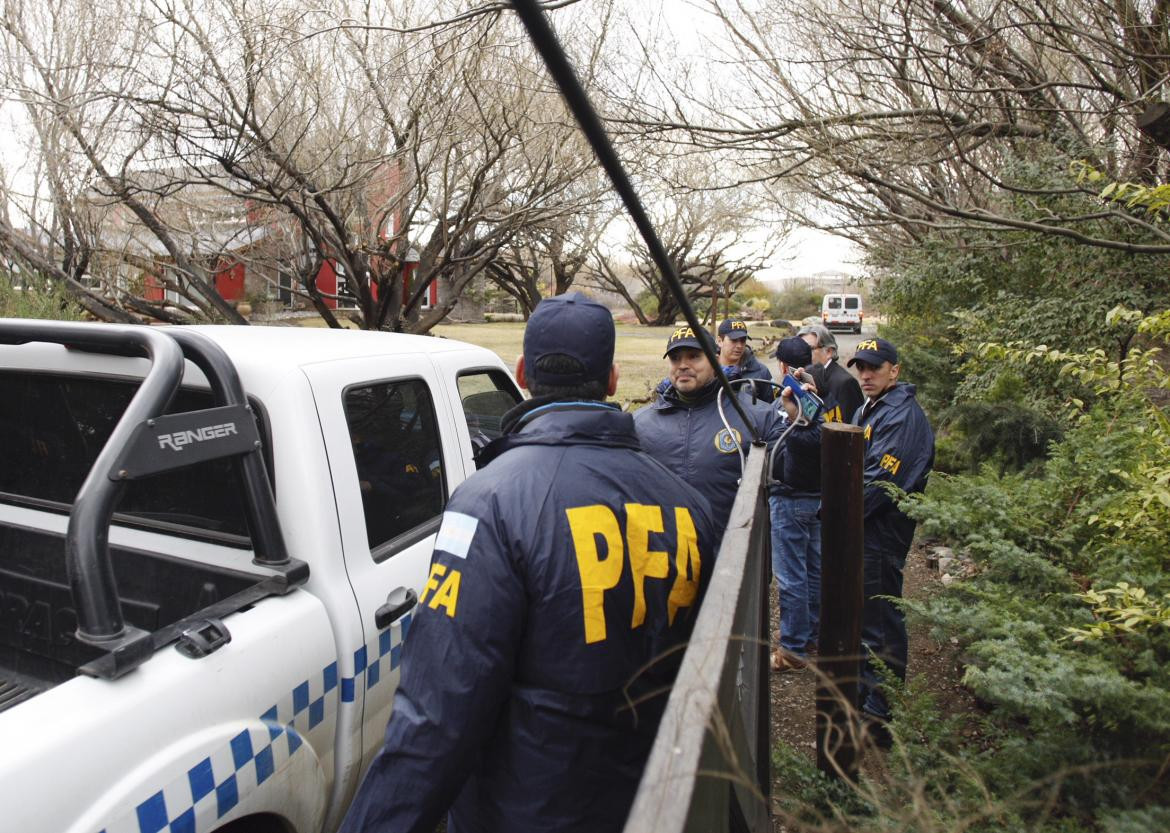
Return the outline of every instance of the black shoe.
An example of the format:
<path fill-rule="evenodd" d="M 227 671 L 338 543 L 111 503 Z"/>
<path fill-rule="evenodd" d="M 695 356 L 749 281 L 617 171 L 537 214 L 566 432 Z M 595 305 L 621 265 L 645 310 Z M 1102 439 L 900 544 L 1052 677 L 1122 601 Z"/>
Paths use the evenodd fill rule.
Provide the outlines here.
<path fill-rule="evenodd" d="M 889 729 L 887 720 L 868 712 L 862 712 L 861 728 L 863 741 L 868 738 L 869 742 L 879 749 L 888 750 L 893 747 L 893 736 Z"/>

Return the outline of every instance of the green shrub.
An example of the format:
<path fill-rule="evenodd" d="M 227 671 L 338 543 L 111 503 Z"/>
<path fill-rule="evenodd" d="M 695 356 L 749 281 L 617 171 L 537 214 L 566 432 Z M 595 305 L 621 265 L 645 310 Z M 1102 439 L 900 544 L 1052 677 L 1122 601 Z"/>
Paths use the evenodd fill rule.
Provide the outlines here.
<path fill-rule="evenodd" d="M 1029 830 L 1044 833 L 1099 833 L 1165 829 L 1170 816 L 1170 491 L 1170 420 L 1162 409 L 1170 377 L 1161 363 L 1170 331 L 1170 313 L 1146 317 L 1114 309 L 1108 321 L 1128 318 L 1140 345 L 1120 360 L 1101 348 L 1077 353 L 1041 346 L 990 344 L 971 347 L 971 356 L 997 364 L 1004 379 L 1031 366 L 1053 375 L 1067 391 L 1077 391 L 1053 418 L 1064 430 L 1049 446 L 1049 455 L 1016 472 L 988 462 L 972 473 L 933 475 L 926 494 L 901 499 L 923 536 L 943 541 L 970 557 L 975 572 L 922 602 L 903 602 L 911 617 L 927 624 L 937 636 L 957 644 L 965 665 L 962 681 L 981 705 L 978 712 L 950 714 L 929 696 L 913 673 L 905 687 L 891 686 L 893 748 L 881 767 L 866 767 L 853 795 L 842 799 L 785 763 L 780 775 L 808 790 L 810 804 L 801 811 L 795 798 L 785 804 L 794 829 L 873 831 Z M 1009 382 L 999 392 L 1008 403 L 1016 401 Z"/>
<path fill-rule="evenodd" d="M 1170 591 L 1170 497 L 1170 423 L 1157 403 L 1170 378 L 1158 362 L 1159 350 L 1133 351 L 1123 364 L 1098 351 L 1076 354 L 1043 348 L 1034 351 L 1035 360 L 1053 365 L 1070 386 L 1088 388 L 1095 402 L 1074 401 L 1072 427 L 1052 448 L 1051 459 L 1030 476 L 985 469 L 978 474 L 935 478 L 927 495 L 909 501 L 909 511 L 920 519 L 922 531 L 968 551 L 978 572 L 940 597 L 916 607 L 918 613 L 961 644 L 968 662 L 963 682 L 990 707 L 997 740 L 993 755 L 977 765 L 986 782 L 1002 795 L 1049 790 L 1061 812 L 1089 829 L 1122 829 L 1144 813 L 1159 817 L 1170 805 L 1165 763 L 1170 757 L 1170 634 L 1165 597 Z M 1162 340 L 1167 330 L 1162 316 L 1143 320 L 1138 330 Z"/>
<path fill-rule="evenodd" d="M 48 282 L 30 281 L 30 286 L 23 288 L 14 288 L 12 277 L 0 275 L 0 317 L 76 320 L 81 317 L 82 309 L 58 284 Z"/>
<path fill-rule="evenodd" d="M 798 321 L 806 317 L 820 314 L 822 298 L 825 292 L 824 288 L 816 287 L 807 287 L 791 285 L 775 294 L 772 310 L 775 315 L 794 321 Z"/>
<path fill-rule="evenodd" d="M 1089 353 L 1099 348 L 1111 360 L 1121 361 L 1140 340 L 1133 317 L 1106 317 L 1117 306 L 1148 311 L 1170 306 L 1170 274 L 1164 256 L 1123 255 L 1106 249 L 1075 245 L 1047 234 L 968 228 L 928 231 L 915 246 L 892 245 L 869 250 L 869 267 L 877 277 L 872 303 L 881 306 L 889 322 L 882 332 L 897 344 L 903 360 L 903 377 L 919 386 L 918 396 L 943 438 L 941 461 L 953 471 L 990 461 L 1005 469 L 1025 467 L 1042 458 L 1047 444 L 1061 435 L 1073 418 L 1064 405 L 1069 399 L 1090 400 L 1079 380 L 1060 373 L 1060 366 L 1037 358 L 1024 365 L 1014 359 L 1050 347 Z M 1024 189 L 996 196 L 1005 213 L 1043 223 L 1053 216 L 1095 217 L 1086 227 L 1103 236 L 1145 241 L 1141 233 L 1126 232 L 1069 173 L 1069 158 L 1055 152 L 1025 159 L 1005 159 L 1002 175 Z M 1000 344 L 1004 353 L 979 353 L 982 344 Z M 1150 230 L 1148 240 L 1155 241 L 1158 230 Z"/>

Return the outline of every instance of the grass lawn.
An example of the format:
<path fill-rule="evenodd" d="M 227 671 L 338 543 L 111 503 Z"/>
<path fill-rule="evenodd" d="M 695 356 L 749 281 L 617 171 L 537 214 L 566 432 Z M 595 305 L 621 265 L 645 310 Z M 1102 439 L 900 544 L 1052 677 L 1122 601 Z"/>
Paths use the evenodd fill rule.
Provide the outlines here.
<path fill-rule="evenodd" d="M 616 360 L 620 369 L 618 392 L 614 398 L 618 402 L 629 403 L 633 400 L 646 400 L 654 386 L 665 376 L 667 365 L 662 353 L 673 327 L 646 327 L 635 325 L 617 324 Z M 491 349 L 511 368 L 522 351 L 523 323 L 459 324 L 441 325 L 434 328 L 433 333 L 448 338 L 460 340 Z M 751 345 L 756 349 L 758 358 L 772 370 L 776 361 L 767 356 L 781 331 L 768 326 L 752 325 L 750 331 L 752 335 Z"/>

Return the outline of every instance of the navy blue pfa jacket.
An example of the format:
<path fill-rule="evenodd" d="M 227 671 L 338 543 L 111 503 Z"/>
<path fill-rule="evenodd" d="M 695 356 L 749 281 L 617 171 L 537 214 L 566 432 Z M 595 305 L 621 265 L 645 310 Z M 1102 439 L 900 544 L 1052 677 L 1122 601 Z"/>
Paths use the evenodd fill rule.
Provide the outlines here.
<path fill-rule="evenodd" d="M 739 365 L 721 368 L 729 379 L 757 379 L 769 382 L 773 381 L 773 376 L 767 367 L 758 360 L 750 347 L 747 347 Z M 745 384 L 743 389 L 750 390 L 754 386 L 756 398 L 766 402 L 773 401 L 777 389 L 770 384 L 754 384 L 750 386 Z"/>
<path fill-rule="evenodd" d="M 899 382 L 895 387 L 883 394 L 867 413 L 864 405 L 854 415 L 853 424 L 863 427 L 866 441 L 864 480 L 864 512 L 867 548 L 885 541 L 886 546 L 909 546 L 915 524 L 898 509 L 886 491 L 875 484 L 882 481 L 891 481 L 907 492 L 923 492 L 934 460 L 934 436 L 926 415 L 915 399 L 915 386 Z"/>
<path fill-rule="evenodd" d="M 773 465 L 772 476 L 775 482 L 769 489 L 770 495 L 800 497 L 819 497 L 821 490 L 821 430 L 822 420 L 819 415 L 815 421 L 807 425 L 794 427 L 788 434 L 781 449 L 776 452 Z M 787 416 L 781 414 L 781 428 L 787 428 Z"/>
<path fill-rule="evenodd" d="M 716 401 L 718 386 L 713 382 L 692 399 L 683 399 L 672 386 L 659 393 L 654 401 L 634 414 L 635 425 L 644 450 L 703 493 L 710 501 L 721 534 L 727 523 L 742 473 L 740 457 L 732 437 L 720 418 Z M 779 418 L 772 406 L 758 402 L 753 405 L 749 391 L 740 391 L 739 396 L 749 417 L 755 419 L 760 436 L 770 443 L 779 435 L 781 428 Z M 724 413 L 744 451 L 750 446 L 751 438 L 734 406 L 724 399 Z"/>
<path fill-rule="evenodd" d="M 741 364 L 742 369 L 741 373 L 741 377 L 761 379 L 767 381 L 771 381 L 773 377 L 769 369 L 758 360 L 751 348 L 748 348 L 745 352 L 745 356 Z M 766 386 L 760 386 L 758 388 L 760 392 L 770 392 L 774 390 L 770 385 Z"/>
<path fill-rule="evenodd" d="M 631 416 L 603 403 L 557 403 L 535 407 L 521 404 L 520 429 L 494 442 L 480 458 L 487 465 L 454 490 L 438 535 L 429 576 L 405 643 L 401 678 L 382 751 L 376 756 L 343 825 L 345 833 L 431 833 L 448 806 L 450 833 L 552 831 L 620 831 L 630 809 L 682 652 L 674 649 L 687 640 L 714 564 L 716 531 L 706 499 L 640 450 Z"/>

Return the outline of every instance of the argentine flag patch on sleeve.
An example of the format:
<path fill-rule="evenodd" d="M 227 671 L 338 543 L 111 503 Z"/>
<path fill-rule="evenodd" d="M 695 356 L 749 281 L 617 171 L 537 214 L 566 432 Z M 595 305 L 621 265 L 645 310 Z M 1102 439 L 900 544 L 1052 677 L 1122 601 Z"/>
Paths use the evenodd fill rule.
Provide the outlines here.
<path fill-rule="evenodd" d="M 466 558 L 479 522 L 477 518 L 458 512 L 448 511 L 443 514 L 443 520 L 435 542 L 435 550 L 440 550 L 460 558 Z"/>

